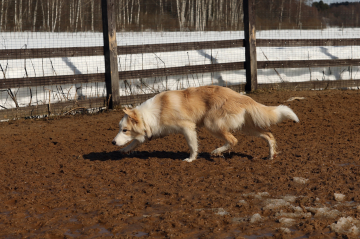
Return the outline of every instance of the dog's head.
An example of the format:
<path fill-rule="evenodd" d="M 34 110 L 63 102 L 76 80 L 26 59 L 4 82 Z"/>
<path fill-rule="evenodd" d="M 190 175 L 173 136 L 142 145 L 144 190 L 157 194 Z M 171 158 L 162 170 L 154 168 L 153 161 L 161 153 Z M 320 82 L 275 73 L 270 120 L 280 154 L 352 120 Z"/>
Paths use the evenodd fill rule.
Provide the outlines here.
<path fill-rule="evenodd" d="M 133 140 L 137 140 L 141 143 L 145 141 L 148 136 L 149 138 L 148 131 L 146 126 L 145 128 L 144 122 L 137 109 L 131 109 L 125 108 L 123 111 L 125 112 L 125 116 L 122 118 L 119 124 L 119 128 L 120 128 L 119 132 L 112 142 L 113 145 L 122 146 L 129 142 Z"/>

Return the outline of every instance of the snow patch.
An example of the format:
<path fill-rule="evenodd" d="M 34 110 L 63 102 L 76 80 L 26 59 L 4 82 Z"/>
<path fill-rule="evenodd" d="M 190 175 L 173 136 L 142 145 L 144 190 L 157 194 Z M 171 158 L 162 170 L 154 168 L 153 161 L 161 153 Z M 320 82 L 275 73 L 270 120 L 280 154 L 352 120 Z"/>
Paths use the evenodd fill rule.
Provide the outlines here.
<path fill-rule="evenodd" d="M 224 216 L 230 214 L 222 208 L 220 208 L 212 210 L 215 211 L 216 216 L 217 215 Z"/>
<path fill-rule="evenodd" d="M 353 235 L 355 236 L 360 234 L 360 221 L 350 217 L 344 218 L 346 217 L 342 217 L 336 222 L 338 223 L 332 223 L 330 226 L 331 230 L 338 233 L 348 234 Z"/>
<path fill-rule="evenodd" d="M 296 220 L 291 218 L 283 218 L 279 219 L 279 221 L 282 225 L 287 226 L 291 226 L 295 224 L 296 222 Z"/>
<path fill-rule="evenodd" d="M 284 200 L 288 202 L 295 202 L 297 197 L 295 196 L 284 196 L 283 199 Z"/>
<path fill-rule="evenodd" d="M 292 97 L 287 100 L 288 101 L 300 100 L 305 99 L 305 97 Z"/>
<path fill-rule="evenodd" d="M 282 199 L 268 199 L 264 202 L 266 206 L 262 209 L 277 209 L 281 207 L 290 206 L 290 203 Z"/>
<path fill-rule="evenodd" d="M 326 207 L 322 208 L 305 207 L 307 208 L 305 209 L 315 214 L 314 217 L 320 217 L 335 218 L 339 216 L 341 214 L 340 211 L 339 211 L 335 209 L 332 210 Z"/>
<path fill-rule="evenodd" d="M 334 196 L 335 200 L 339 202 L 344 200 L 345 199 L 345 195 L 340 193 L 334 193 Z"/>
<path fill-rule="evenodd" d="M 267 192 L 257 192 L 259 193 L 254 194 L 256 193 L 247 193 L 243 194 L 243 197 L 247 198 L 251 198 L 262 199 L 264 197 L 268 197 L 271 195 Z"/>
<path fill-rule="evenodd" d="M 292 231 L 288 228 L 286 228 L 282 227 L 278 229 L 278 231 L 286 234 L 290 234 L 291 232 Z"/>
<path fill-rule="evenodd" d="M 293 177 L 293 181 L 296 183 L 302 184 L 306 184 L 307 183 L 309 179 L 307 179 L 300 177 Z"/>
<path fill-rule="evenodd" d="M 239 200 L 238 204 L 239 203 L 240 204 L 247 205 L 247 202 L 244 200 Z"/>
<path fill-rule="evenodd" d="M 297 206 L 293 206 L 293 208 L 294 212 L 290 213 L 289 212 L 285 212 L 282 210 L 281 210 L 275 214 L 276 217 L 280 217 L 297 218 L 307 218 L 311 217 L 311 212 L 304 212 L 302 208 Z"/>
<path fill-rule="evenodd" d="M 262 219 L 262 218 L 260 214 L 258 213 L 254 214 L 252 217 L 251 215 L 250 222 L 251 223 L 255 223 L 263 220 Z"/>

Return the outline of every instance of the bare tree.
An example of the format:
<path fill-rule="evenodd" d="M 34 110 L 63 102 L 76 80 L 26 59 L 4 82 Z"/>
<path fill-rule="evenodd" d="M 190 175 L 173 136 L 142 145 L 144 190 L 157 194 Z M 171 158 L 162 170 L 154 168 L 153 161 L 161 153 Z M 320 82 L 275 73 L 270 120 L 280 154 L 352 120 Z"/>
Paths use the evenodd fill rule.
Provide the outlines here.
<path fill-rule="evenodd" d="M 288 15 L 289 14 L 288 21 L 290 24 L 291 20 L 291 5 L 292 7 L 291 1 L 293 0 L 289 0 L 289 11 Z"/>
<path fill-rule="evenodd" d="M 284 5 L 284 1 L 286 0 L 281 0 L 280 10 L 279 25 L 279 29 L 281 29 L 283 20 L 283 15 Z"/>
<path fill-rule="evenodd" d="M 141 10 L 140 6 L 141 8 L 140 1 L 141 0 L 138 0 L 138 12 L 136 22 L 137 25 L 141 24 L 140 23 L 140 15 Z"/>
<path fill-rule="evenodd" d="M 0 30 L 2 31 L 4 30 L 3 27 L 4 10 L 4 6 L 6 1 L 4 0 L 2 0 L 1 3 L 0 22 Z"/>
<path fill-rule="evenodd" d="M 301 13 L 302 7 L 302 0 L 299 0 L 298 16 L 297 23 L 297 24 L 300 29 L 302 25 L 301 21 L 301 17 L 302 11 Z"/>
<path fill-rule="evenodd" d="M 186 4 L 186 0 L 181 0 L 181 4 L 179 0 L 176 0 L 177 6 L 177 11 L 179 23 L 180 31 L 182 31 L 184 27 L 185 21 L 185 12 Z"/>
<path fill-rule="evenodd" d="M 36 29 L 36 25 L 37 15 L 38 1 L 40 0 L 36 0 L 34 12 L 33 21 L 33 31 L 37 30 Z"/>
<path fill-rule="evenodd" d="M 18 1 L 16 0 L 14 0 L 15 7 L 14 8 L 14 21 L 15 27 L 17 30 L 18 22 L 18 11 L 17 13 L 18 9 Z"/>
<path fill-rule="evenodd" d="M 78 0 L 77 9 L 76 14 L 75 29 L 75 33 L 77 30 L 77 29 L 79 18 L 81 4 L 81 0 Z"/>
<path fill-rule="evenodd" d="M 91 31 L 94 32 L 94 13 L 95 15 L 94 10 L 94 0 L 91 0 L 90 5 L 91 3 Z"/>

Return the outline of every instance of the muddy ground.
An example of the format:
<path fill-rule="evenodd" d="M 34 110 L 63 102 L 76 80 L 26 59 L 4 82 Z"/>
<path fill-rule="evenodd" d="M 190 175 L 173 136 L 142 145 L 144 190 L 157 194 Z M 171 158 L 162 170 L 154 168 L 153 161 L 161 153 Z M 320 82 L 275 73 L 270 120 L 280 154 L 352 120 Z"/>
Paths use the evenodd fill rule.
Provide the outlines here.
<path fill-rule="evenodd" d="M 257 101 L 267 105 L 285 104 L 291 107 L 299 117 L 300 123 L 287 121 L 272 127 L 272 131 L 278 143 L 279 156 L 271 161 L 264 159 L 268 154 L 267 144 L 260 139 L 236 134 L 240 142 L 231 153 L 227 153 L 222 157 L 212 157 L 209 153 L 223 143 L 202 129 L 198 130 L 200 154 L 197 160 L 191 163 L 183 162 L 189 152 L 185 139 L 180 135 L 173 135 L 145 143 L 132 155 L 122 156 L 110 142 L 118 132 L 118 122 L 124 114 L 120 111 L 105 112 L 92 115 L 82 115 L 4 122 L 0 123 L 0 238 L 216 238 L 358 238 L 360 227 L 360 91 L 334 90 L 330 91 L 282 91 L 266 92 L 249 95 Z M 290 97 L 306 97 L 288 102 Z"/>

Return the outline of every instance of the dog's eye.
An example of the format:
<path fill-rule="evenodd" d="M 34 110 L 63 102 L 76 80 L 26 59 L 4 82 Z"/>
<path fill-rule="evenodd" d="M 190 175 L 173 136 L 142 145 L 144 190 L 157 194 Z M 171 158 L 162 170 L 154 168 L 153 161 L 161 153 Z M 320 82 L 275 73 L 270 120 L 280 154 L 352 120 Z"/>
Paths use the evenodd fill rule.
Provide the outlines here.
<path fill-rule="evenodd" d="M 127 129 L 123 129 L 123 131 L 125 134 L 128 130 Z"/>

